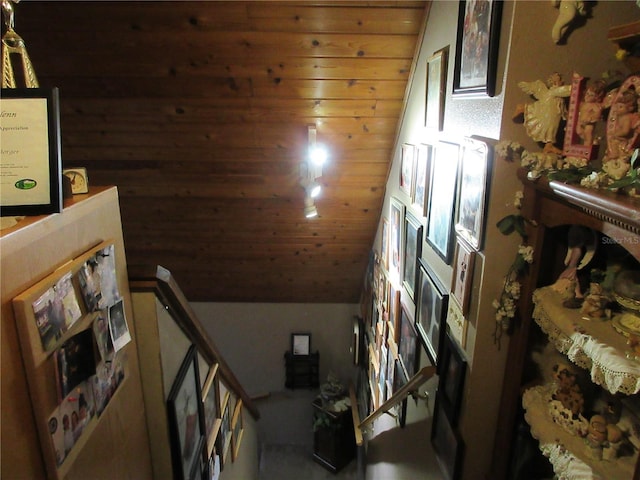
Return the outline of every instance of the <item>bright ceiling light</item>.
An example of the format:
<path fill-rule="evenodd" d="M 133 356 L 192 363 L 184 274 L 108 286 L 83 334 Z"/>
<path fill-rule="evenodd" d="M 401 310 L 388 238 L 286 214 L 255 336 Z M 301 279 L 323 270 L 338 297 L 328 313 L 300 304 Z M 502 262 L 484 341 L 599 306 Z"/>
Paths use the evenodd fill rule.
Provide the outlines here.
<path fill-rule="evenodd" d="M 320 195 L 322 188 L 320 184 L 316 182 L 312 183 L 309 189 L 309 196 L 312 198 L 316 198 Z"/>
<path fill-rule="evenodd" d="M 312 218 L 317 217 L 318 213 L 316 208 L 314 204 L 310 206 L 305 206 L 304 211 L 305 217 L 308 218 Z"/>
<path fill-rule="evenodd" d="M 305 207 L 304 208 L 304 213 L 306 218 L 311 218 L 315 217 L 319 214 L 318 213 L 313 200 L 310 196 L 306 196 L 304 202 Z"/>
<path fill-rule="evenodd" d="M 310 146 L 309 156 L 311 161 L 316 165 L 323 165 L 327 158 L 327 153 L 325 149 L 317 145 L 312 145 L 314 146 Z"/>

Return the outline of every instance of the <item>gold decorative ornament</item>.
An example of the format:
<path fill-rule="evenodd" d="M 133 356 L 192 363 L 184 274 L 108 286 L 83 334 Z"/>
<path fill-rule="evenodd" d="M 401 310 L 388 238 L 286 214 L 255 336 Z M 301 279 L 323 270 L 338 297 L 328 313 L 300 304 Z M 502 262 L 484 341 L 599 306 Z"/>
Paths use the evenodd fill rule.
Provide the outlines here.
<path fill-rule="evenodd" d="M 2 88 L 17 88 L 14 71 L 12 63 L 12 55 L 19 57 L 21 60 L 25 84 L 26 88 L 38 88 L 39 86 L 35 71 L 27 53 L 25 42 L 14 30 L 15 17 L 13 3 L 18 3 L 19 0 L 2 0 L 2 12 L 6 28 L 6 32 L 2 38 Z"/>

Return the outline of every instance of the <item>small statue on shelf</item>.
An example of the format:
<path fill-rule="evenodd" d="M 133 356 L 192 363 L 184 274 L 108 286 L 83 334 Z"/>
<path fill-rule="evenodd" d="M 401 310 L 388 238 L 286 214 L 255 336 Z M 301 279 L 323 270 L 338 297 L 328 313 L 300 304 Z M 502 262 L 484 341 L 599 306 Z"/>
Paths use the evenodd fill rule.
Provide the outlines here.
<path fill-rule="evenodd" d="M 595 232 L 588 228 L 574 225 L 570 227 L 568 234 L 568 247 L 565 262 L 566 267 L 552 286 L 553 289 L 563 295 L 563 305 L 567 308 L 580 308 L 583 302 L 584 296 L 579 273 L 592 259 L 595 253 L 598 238 Z"/>
<path fill-rule="evenodd" d="M 578 121 L 576 125 L 576 132 L 582 141 L 583 145 L 589 146 L 593 145 L 600 140 L 594 136 L 594 132 L 597 122 L 602 119 L 602 113 L 605 106 L 603 102 L 605 94 L 605 82 L 602 80 L 593 80 L 588 83 L 582 100 L 578 109 Z"/>
<path fill-rule="evenodd" d="M 555 72 L 549 76 L 546 83 L 540 80 L 529 82 L 522 81 L 517 84 L 524 92 L 534 97 L 536 101 L 532 103 L 517 105 L 513 118 L 515 122 L 524 124 L 528 136 L 537 142 L 544 143 L 544 152 L 561 154 L 561 150 L 555 146 L 558 139 L 558 130 L 561 121 L 566 119 L 566 109 L 565 98 L 571 94 L 571 85 L 565 85 L 559 73 Z"/>

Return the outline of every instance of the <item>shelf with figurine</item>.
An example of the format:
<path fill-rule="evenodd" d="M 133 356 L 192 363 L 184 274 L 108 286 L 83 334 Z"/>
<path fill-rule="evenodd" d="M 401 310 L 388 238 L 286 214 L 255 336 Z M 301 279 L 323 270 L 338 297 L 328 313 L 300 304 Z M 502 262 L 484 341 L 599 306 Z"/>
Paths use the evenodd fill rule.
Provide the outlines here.
<path fill-rule="evenodd" d="M 538 440 L 541 451 L 550 461 L 558 478 L 603 479 L 612 480 L 632 478 L 637 459 L 640 442 L 638 435 L 638 418 L 635 413 L 620 402 L 615 403 L 615 408 L 611 408 L 608 402 L 612 397 L 597 397 L 591 402 L 589 413 L 578 411 L 577 403 L 585 402 L 578 387 L 577 375 L 576 368 L 560 363 L 555 365 L 555 381 L 532 387 L 524 392 L 522 400 L 526 421 L 530 425 L 532 436 Z M 569 404 L 567 399 L 579 397 L 579 402 Z"/>

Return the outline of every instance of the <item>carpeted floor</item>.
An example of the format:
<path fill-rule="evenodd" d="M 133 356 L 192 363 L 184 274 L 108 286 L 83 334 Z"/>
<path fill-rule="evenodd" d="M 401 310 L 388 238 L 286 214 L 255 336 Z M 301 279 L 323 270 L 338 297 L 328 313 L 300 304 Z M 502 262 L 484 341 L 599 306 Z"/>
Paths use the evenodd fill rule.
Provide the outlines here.
<path fill-rule="evenodd" d="M 355 459 L 336 474 L 326 469 L 314 460 L 312 447 L 304 445 L 265 445 L 261 450 L 259 480 L 357 480 L 357 463 Z"/>

